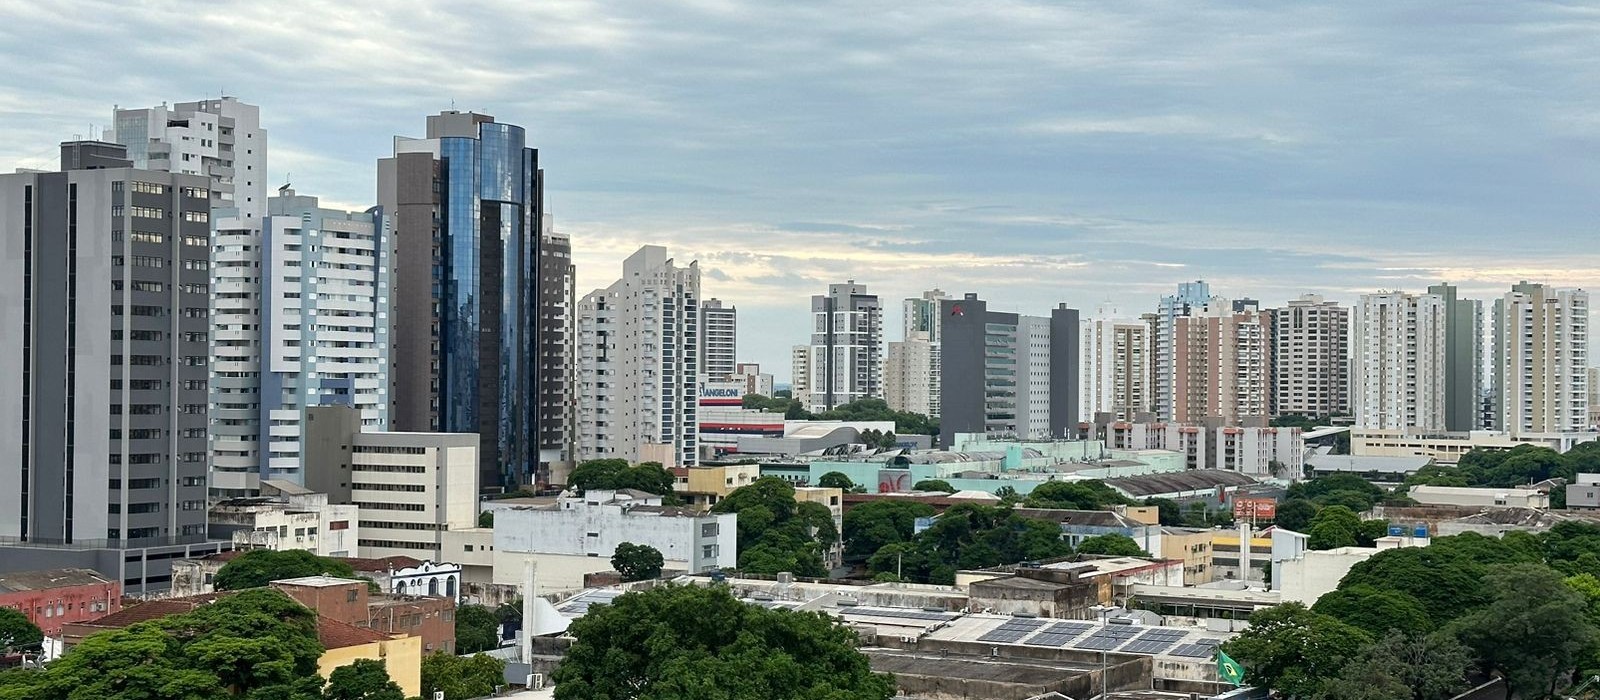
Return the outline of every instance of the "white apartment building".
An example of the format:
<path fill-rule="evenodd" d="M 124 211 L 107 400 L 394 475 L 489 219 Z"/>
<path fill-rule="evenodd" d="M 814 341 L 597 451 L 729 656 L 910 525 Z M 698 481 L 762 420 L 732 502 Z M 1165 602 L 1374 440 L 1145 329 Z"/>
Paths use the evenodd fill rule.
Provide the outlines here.
<path fill-rule="evenodd" d="M 1048 317 L 1018 315 L 1016 333 L 1018 371 L 1016 377 L 1017 435 L 1023 439 L 1048 439 L 1054 436 L 1051 425 L 1052 341 L 1052 319 Z"/>
<path fill-rule="evenodd" d="M 1589 367 L 1586 372 L 1588 392 L 1588 403 L 1589 421 L 1587 429 L 1593 431 L 1600 427 L 1600 367 Z"/>
<path fill-rule="evenodd" d="M 1256 426 L 1217 425 L 1215 420 L 1202 424 L 1186 424 L 1162 422 L 1135 422 L 1119 421 L 1094 426 L 1092 437 L 1102 440 L 1107 448 L 1125 450 L 1167 450 L 1185 455 L 1187 469 L 1211 469 L 1233 471 L 1261 478 L 1300 479 L 1304 472 L 1305 442 L 1301 429 L 1267 427 L 1258 417 Z"/>
<path fill-rule="evenodd" d="M 909 342 L 919 337 L 929 343 L 929 354 L 924 369 L 926 379 L 914 379 L 917 384 L 926 383 L 928 396 L 925 412 L 914 408 L 900 409 L 920 413 L 937 419 L 940 414 L 942 364 L 941 360 L 942 318 L 940 311 L 942 301 L 949 298 L 948 294 L 937 288 L 923 292 L 920 297 L 903 299 L 903 340 Z"/>
<path fill-rule="evenodd" d="M 811 345 L 796 345 L 791 347 L 791 380 L 790 389 L 792 398 L 808 408 L 811 404 L 810 393 L 811 361 Z"/>
<path fill-rule="evenodd" d="M 591 490 L 578 497 L 566 497 L 547 507 L 514 507 L 496 510 L 493 541 L 494 583 L 522 584 L 525 562 L 532 561 L 536 568 L 536 593 L 577 590 L 583 587 L 583 574 L 612 570 L 610 560 L 619 544 L 626 542 L 650 546 L 662 553 L 664 568 L 699 573 L 737 566 L 737 514 L 697 514 L 684 509 L 662 506 L 660 496 L 634 491 Z"/>
<path fill-rule="evenodd" d="M 796 369 L 806 371 L 807 409 L 819 413 L 862 398 L 879 398 L 883 397 L 882 322 L 879 298 L 867 292 L 867 287 L 851 280 L 844 284 L 832 284 L 826 295 L 814 295 L 811 300 L 812 324 L 811 343 L 804 362 L 796 360 Z"/>
<path fill-rule="evenodd" d="M 1131 420 L 1135 414 L 1149 410 L 1150 368 L 1149 325 L 1142 321 L 1120 318 L 1115 306 L 1103 305 L 1097 309 L 1095 317 L 1082 321 L 1080 339 L 1079 422 L 1092 422 L 1097 413 L 1107 413 L 1117 420 Z"/>
<path fill-rule="evenodd" d="M 1350 413 L 1350 309 L 1315 294 L 1306 294 L 1274 311 L 1275 332 L 1272 338 L 1274 381 L 1274 407 L 1276 415 L 1326 416 Z"/>
<path fill-rule="evenodd" d="M 250 221 L 261 219 L 266 209 L 267 173 L 267 132 L 260 128 L 259 107 L 239 102 L 237 98 L 225 96 L 219 99 L 179 103 L 144 109 L 114 109 L 112 130 L 105 140 L 125 144 L 136 168 L 205 176 L 211 178 L 211 201 L 213 210 L 236 209 L 240 218 Z"/>
<path fill-rule="evenodd" d="M 907 336 L 906 340 L 888 343 L 884 374 L 884 398 L 890 409 L 932 416 L 938 415 L 937 396 L 937 378 L 931 369 L 939 346 L 928 341 L 926 333 L 918 331 Z"/>
<path fill-rule="evenodd" d="M 1448 317 L 1444 298 L 1435 294 L 1408 294 L 1401 291 L 1362 295 L 1354 312 L 1352 352 L 1353 392 L 1352 400 L 1356 427 L 1367 429 L 1441 431 L 1446 430 L 1446 374 Z"/>
<path fill-rule="evenodd" d="M 701 307 L 702 341 L 701 357 L 704 364 L 702 376 L 708 379 L 723 379 L 733 375 L 737 369 L 737 307 L 726 305 L 721 300 L 713 298 L 704 300 Z"/>
<path fill-rule="evenodd" d="M 637 463 L 644 446 L 668 446 L 680 465 L 698 464 L 698 431 L 697 404 L 701 380 L 700 270 L 696 261 L 680 267 L 661 246 L 645 246 L 625 260 L 621 280 L 587 295 L 578 303 L 578 418 L 577 461 L 614 457 Z"/>
<path fill-rule="evenodd" d="M 234 496 L 255 493 L 261 479 L 279 479 L 301 484 L 301 430 L 303 410 L 310 405 L 347 404 L 360 410 L 363 429 L 380 432 L 388 428 L 387 372 L 389 341 L 389 275 L 392 244 L 387 218 L 372 212 L 349 212 L 320 208 L 316 197 L 299 195 L 286 187 L 268 201 L 267 215 L 257 222 L 261 229 L 259 249 L 248 253 L 261 261 L 259 292 L 259 330 L 235 328 L 238 315 L 218 320 L 217 359 L 228 364 L 213 374 L 220 378 L 213 392 L 214 423 L 212 461 L 214 494 Z M 244 261 L 235 238 L 257 238 L 251 228 L 220 231 L 217 255 L 230 264 Z M 260 338 L 257 347 L 239 342 L 246 333 Z M 237 294 L 231 283 L 216 294 Z"/>
<path fill-rule="evenodd" d="M 1494 303 L 1494 397 L 1499 428 L 1511 434 L 1579 432 L 1589 430 L 1587 331 L 1589 316 L 1588 293 L 1579 289 L 1558 289 L 1522 281 Z"/>
<path fill-rule="evenodd" d="M 224 500 L 213 504 L 209 511 L 209 524 L 213 533 L 228 532 L 236 549 L 306 550 L 325 557 L 355 557 L 358 552 L 358 541 L 361 537 L 359 508 L 352 504 L 329 504 L 327 494 L 312 493 L 287 482 L 275 483 L 269 480 L 262 490 L 275 495 Z"/>

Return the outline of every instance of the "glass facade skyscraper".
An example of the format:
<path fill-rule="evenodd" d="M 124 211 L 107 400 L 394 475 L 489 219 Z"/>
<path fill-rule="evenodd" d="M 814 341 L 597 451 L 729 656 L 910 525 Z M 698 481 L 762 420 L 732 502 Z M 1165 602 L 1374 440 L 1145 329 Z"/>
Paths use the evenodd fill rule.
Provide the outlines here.
<path fill-rule="evenodd" d="M 396 431 L 473 432 L 480 436 L 480 483 L 514 488 L 532 481 L 540 466 L 540 451 L 534 443 L 538 428 L 538 270 L 542 215 L 542 189 L 537 150 L 527 147 L 524 129 L 480 114 L 447 112 L 429 117 L 426 139 L 396 138 L 396 157 L 380 160 L 379 202 L 395 219 L 396 247 L 391 424 Z"/>

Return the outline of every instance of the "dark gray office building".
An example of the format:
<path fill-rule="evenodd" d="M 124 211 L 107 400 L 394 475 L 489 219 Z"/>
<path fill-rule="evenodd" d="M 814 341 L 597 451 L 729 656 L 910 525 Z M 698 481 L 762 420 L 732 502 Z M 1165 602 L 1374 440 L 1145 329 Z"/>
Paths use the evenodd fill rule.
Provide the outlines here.
<path fill-rule="evenodd" d="M 942 373 L 940 446 L 951 447 L 956 433 L 980 433 L 997 438 L 1046 439 L 1069 436 L 1078 414 L 1079 312 L 1062 304 L 1047 318 L 989 311 L 986 302 L 972 293 L 961 299 L 946 299 L 941 302 L 941 333 Z"/>
<path fill-rule="evenodd" d="M 61 171 L 0 174 L 0 355 L 15 364 L 0 379 L 0 571 L 84 566 L 121 580 L 130 594 L 167 588 L 171 558 L 214 553 L 219 545 L 206 543 L 210 184 L 208 177 L 133 169 L 123 145 L 81 141 L 62 144 Z"/>

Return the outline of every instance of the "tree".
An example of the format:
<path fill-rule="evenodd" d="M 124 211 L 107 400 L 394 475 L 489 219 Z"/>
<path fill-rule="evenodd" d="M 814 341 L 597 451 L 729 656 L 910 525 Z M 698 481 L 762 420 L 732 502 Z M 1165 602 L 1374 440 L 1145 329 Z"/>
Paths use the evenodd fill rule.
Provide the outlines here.
<path fill-rule="evenodd" d="M 817 486 L 825 488 L 839 488 L 847 492 L 854 489 L 856 485 L 846 474 L 836 471 L 831 471 L 822 475 L 819 479 Z"/>
<path fill-rule="evenodd" d="M 1001 486 L 995 490 L 994 495 L 1001 500 L 1002 504 L 1008 507 L 1019 503 L 1023 500 L 1020 494 L 1012 487 L 1008 486 Z"/>
<path fill-rule="evenodd" d="M 883 547 L 868 559 L 868 567 L 873 573 L 890 572 L 910 581 L 948 585 L 954 583 L 955 573 L 959 568 L 980 568 L 1071 555 L 1071 547 L 1061 539 L 1060 525 L 1052 521 L 1027 518 L 1004 507 L 962 504 L 950 508 L 910 541 L 891 544 Z"/>
<path fill-rule="evenodd" d="M 1582 612 L 1588 603 L 1582 594 L 1565 584 L 1559 573 L 1534 563 L 1495 566 L 1486 577 L 1492 603 L 1460 619 L 1452 628 L 1460 640 L 1473 650 L 1485 666 L 1503 674 L 1511 691 L 1523 697 L 1544 697 L 1557 691 L 1570 675 L 1582 654 L 1596 642 L 1596 627 Z"/>
<path fill-rule="evenodd" d="M 1246 684 L 1274 689 L 1290 697 L 1309 697 L 1321 689 L 1326 681 L 1341 672 L 1347 662 L 1372 640 L 1366 632 L 1325 615 L 1313 612 L 1300 603 L 1287 603 L 1253 612 L 1249 618 L 1249 628 L 1221 646 L 1223 650 L 1247 669 Z"/>
<path fill-rule="evenodd" d="M 1341 505 L 1333 505 L 1322 508 L 1311 521 L 1307 547 L 1313 550 L 1324 550 L 1342 547 L 1356 546 L 1358 542 L 1358 534 L 1361 530 L 1361 520 L 1351 509 Z"/>
<path fill-rule="evenodd" d="M 631 582 L 658 578 L 661 574 L 664 562 L 661 552 L 652 546 L 636 544 L 629 542 L 623 542 L 618 544 L 610 561 L 613 568 L 621 574 L 624 581 Z"/>
<path fill-rule="evenodd" d="M 1307 498 L 1290 498 L 1278 504 L 1275 513 L 1274 523 L 1277 527 L 1297 532 L 1306 533 L 1317 510 L 1317 506 Z"/>
<path fill-rule="evenodd" d="M 1362 648 L 1356 656 L 1347 662 L 1337 678 L 1326 684 L 1324 691 L 1317 696 L 1320 700 L 1447 700 L 1471 687 L 1466 679 L 1473 662 L 1471 651 L 1450 635 L 1418 636 L 1391 629 L 1375 642 Z"/>
<path fill-rule="evenodd" d="M 275 580 L 321 575 L 350 579 L 357 578 L 349 564 L 337 560 L 318 556 L 306 550 L 288 550 L 280 551 L 259 549 L 246 552 L 223 566 L 214 577 L 214 584 L 217 590 L 237 590 L 262 587 Z"/>
<path fill-rule="evenodd" d="M 1132 538 L 1115 532 L 1086 538 L 1080 542 L 1075 551 L 1080 554 L 1144 557 L 1150 556 Z"/>
<path fill-rule="evenodd" d="M 1109 505 L 1131 505 L 1135 503 L 1099 480 L 1077 481 L 1079 482 L 1051 481 L 1039 485 L 1030 492 L 1024 503 L 1027 507 L 1036 508 L 1087 510 L 1101 509 Z"/>
<path fill-rule="evenodd" d="M 326 700 L 405 700 L 402 689 L 388 676 L 384 660 L 358 659 L 352 663 L 336 668 L 330 673 L 328 685 L 324 693 Z"/>
<path fill-rule="evenodd" d="M 37 671 L 9 674 L 0 687 L 0 700 L 65 700 L 81 698 L 137 698 L 187 700 L 211 700 L 229 695 L 215 674 L 191 666 L 171 651 L 172 640 L 154 623 L 142 623 L 118 630 L 111 630 L 89 636 L 60 659 Z"/>
<path fill-rule="evenodd" d="M 504 662 L 483 654 L 478 654 L 468 657 L 437 652 L 424 657 L 421 666 L 421 685 L 423 698 L 432 698 L 435 692 L 443 692 L 446 700 L 468 700 L 492 695 L 496 687 L 504 683 Z"/>
<path fill-rule="evenodd" d="M 0 607 L 0 650 L 32 650 L 38 648 L 44 638 L 41 630 L 19 611 L 8 607 Z"/>
<path fill-rule="evenodd" d="M 614 490 L 631 489 L 662 496 L 665 502 L 675 503 L 674 485 L 676 478 L 658 462 L 647 462 L 631 466 L 623 459 L 598 459 L 584 461 L 574 468 L 568 478 L 567 486 L 581 493 L 590 490 Z"/>
<path fill-rule="evenodd" d="M 912 540 L 916 518 L 933 516 L 937 512 L 929 504 L 906 500 L 877 500 L 858 505 L 844 514 L 842 526 L 842 533 L 845 544 L 844 556 L 848 559 L 862 561 L 887 545 Z"/>
<path fill-rule="evenodd" d="M 498 648 L 500 644 L 499 628 L 502 620 L 485 606 L 468 604 L 457 607 L 455 615 L 456 652 L 464 654 L 471 654 Z"/>
<path fill-rule="evenodd" d="M 912 491 L 955 493 L 957 490 L 946 481 L 938 479 L 927 479 L 916 482 L 912 487 Z"/>
<path fill-rule="evenodd" d="M 1184 524 L 1184 519 L 1181 508 L 1176 501 L 1164 498 L 1147 498 L 1142 504 L 1146 506 L 1155 506 L 1158 510 L 1158 522 L 1164 526 L 1180 526 Z"/>
<path fill-rule="evenodd" d="M 1325 594 L 1311 607 L 1314 612 L 1327 615 L 1365 631 L 1376 639 L 1393 630 L 1415 635 L 1425 635 L 1433 629 L 1433 624 L 1420 604 L 1409 594 L 1393 590 L 1381 590 L 1368 585 L 1356 585 L 1339 589 Z"/>
<path fill-rule="evenodd" d="M 736 489 L 714 506 L 712 512 L 737 514 L 739 570 L 751 573 L 774 574 L 787 571 L 801 576 L 826 576 L 827 572 L 821 555 L 838 541 L 838 530 L 827 507 L 817 503 L 796 503 L 794 485 L 775 477 L 763 477 L 748 485 Z"/>
<path fill-rule="evenodd" d="M 477 521 L 477 526 L 480 528 L 492 528 L 494 521 L 494 513 L 491 511 L 484 511 L 479 514 Z"/>
<path fill-rule="evenodd" d="M 857 635 L 824 614 L 765 608 L 737 601 L 724 588 L 668 585 L 645 591 L 628 593 L 572 622 L 569 632 L 576 638 L 563 662 L 552 675 L 557 700 L 631 700 L 641 698 L 723 698 L 729 700 L 795 700 L 817 698 L 844 700 L 888 700 L 895 690 L 889 677 L 871 672 L 867 658 L 857 650 Z"/>

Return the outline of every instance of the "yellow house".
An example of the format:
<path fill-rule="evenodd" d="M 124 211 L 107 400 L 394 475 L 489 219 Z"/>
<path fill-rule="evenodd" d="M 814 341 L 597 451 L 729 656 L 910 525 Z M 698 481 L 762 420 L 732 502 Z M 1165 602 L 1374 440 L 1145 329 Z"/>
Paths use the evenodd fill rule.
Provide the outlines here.
<path fill-rule="evenodd" d="M 692 505 L 707 507 L 714 505 L 737 488 L 751 484 L 760 477 L 759 465 L 747 464 L 745 465 L 699 466 L 683 468 L 675 486 L 675 491 L 686 498 Z"/>
<path fill-rule="evenodd" d="M 401 689 L 405 697 L 421 696 L 420 668 L 422 659 L 422 637 L 416 636 L 394 638 L 378 632 L 318 616 L 318 636 L 326 651 L 318 660 L 318 673 L 327 679 L 335 669 L 362 659 L 371 659 L 384 661 L 389 676 Z"/>
<path fill-rule="evenodd" d="M 1184 563 L 1183 583 L 1187 586 L 1193 586 L 1211 582 L 1215 577 L 1213 550 L 1215 534 L 1210 530 L 1195 528 L 1163 527 L 1162 555 L 1168 559 L 1181 559 Z"/>

